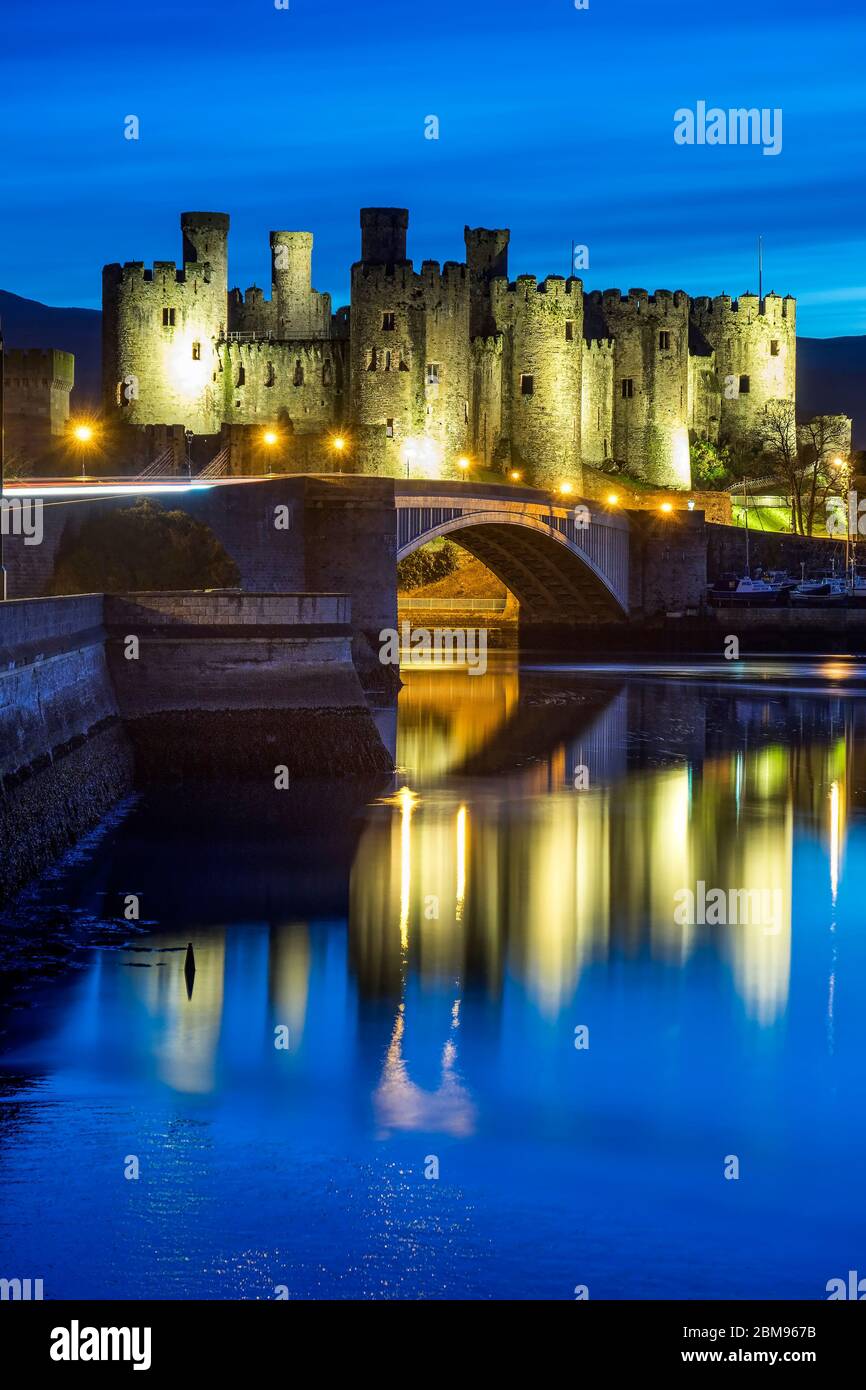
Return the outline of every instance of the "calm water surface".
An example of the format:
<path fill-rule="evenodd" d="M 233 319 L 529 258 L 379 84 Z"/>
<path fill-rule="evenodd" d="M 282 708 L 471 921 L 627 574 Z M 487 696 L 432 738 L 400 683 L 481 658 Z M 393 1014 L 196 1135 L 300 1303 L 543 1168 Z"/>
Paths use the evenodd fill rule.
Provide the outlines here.
<path fill-rule="evenodd" d="M 399 775 L 381 784 L 146 791 L 121 809 L 4 916 L 0 948 L 9 979 L 0 1062 L 0 1276 L 43 1278 L 46 1298 L 272 1298 L 280 1285 L 294 1298 L 571 1298 L 582 1283 L 593 1297 L 823 1298 L 827 1280 L 866 1267 L 864 1069 L 866 1013 L 866 671 L 839 662 L 729 669 L 498 667 L 481 678 L 454 671 L 413 671 L 381 729 L 395 741 Z M 714 888 L 767 888 L 781 906 L 773 925 L 678 925 L 674 894 L 701 881 Z M 198 972 L 188 998 L 182 948 L 194 940 Z M 140 897 L 140 922 L 123 920 L 127 895 Z M 724 1180 L 727 1156 L 739 1158 L 740 1180 Z M 589 1048 L 574 1048 L 578 1027 L 589 1028 Z M 135 1155 L 139 1179 L 123 1176 Z"/>

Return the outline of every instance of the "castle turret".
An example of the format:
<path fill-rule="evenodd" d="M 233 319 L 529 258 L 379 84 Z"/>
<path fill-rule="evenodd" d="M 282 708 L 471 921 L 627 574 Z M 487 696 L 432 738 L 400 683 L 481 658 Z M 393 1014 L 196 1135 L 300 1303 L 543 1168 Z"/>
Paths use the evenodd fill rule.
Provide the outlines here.
<path fill-rule="evenodd" d="M 370 265 L 388 265 L 406 261 L 406 243 L 408 224 L 408 210 L 400 208 L 363 208 L 360 213 L 361 237 L 361 261 Z"/>
<path fill-rule="evenodd" d="M 488 335 L 494 330 L 490 299 L 490 281 L 495 278 L 508 279 L 508 250 L 510 231 L 506 229 L 471 228 L 464 226 L 464 239 L 466 250 L 466 262 L 469 268 L 471 301 L 471 336 Z"/>
<path fill-rule="evenodd" d="M 220 333 L 224 332 L 227 320 L 228 264 L 228 236 L 230 221 L 228 214 L 212 212 L 185 212 L 180 215 L 183 241 L 183 263 L 209 267 L 207 278 L 211 288 L 210 295 L 217 318 L 217 328 Z"/>
<path fill-rule="evenodd" d="M 274 334 L 280 339 L 309 339 L 327 336 L 330 324 L 330 296 L 317 294 L 312 288 L 312 263 L 313 233 L 304 231 L 271 231 L 270 238 L 272 261 L 272 296 L 276 305 Z"/>

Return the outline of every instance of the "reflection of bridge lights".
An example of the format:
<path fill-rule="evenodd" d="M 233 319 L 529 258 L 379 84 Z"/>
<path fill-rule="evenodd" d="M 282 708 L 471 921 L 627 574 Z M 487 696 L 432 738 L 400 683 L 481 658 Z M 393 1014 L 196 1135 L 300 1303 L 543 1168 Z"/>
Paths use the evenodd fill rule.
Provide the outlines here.
<path fill-rule="evenodd" d="M 400 929 L 401 949 L 406 950 L 408 946 L 410 902 L 411 890 L 411 817 L 417 798 L 408 786 L 403 786 L 397 795 L 401 816 L 401 879 L 400 902 Z"/>
<path fill-rule="evenodd" d="M 835 906 L 838 888 L 840 861 L 841 829 L 841 799 L 839 782 L 833 781 L 830 788 L 830 880 L 832 900 Z"/>
<path fill-rule="evenodd" d="M 465 897 L 466 875 L 467 816 L 467 809 L 465 805 L 459 808 L 457 815 L 456 831 L 457 877 L 456 900 L 456 919 L 459 923 L 462 919 Z"/>

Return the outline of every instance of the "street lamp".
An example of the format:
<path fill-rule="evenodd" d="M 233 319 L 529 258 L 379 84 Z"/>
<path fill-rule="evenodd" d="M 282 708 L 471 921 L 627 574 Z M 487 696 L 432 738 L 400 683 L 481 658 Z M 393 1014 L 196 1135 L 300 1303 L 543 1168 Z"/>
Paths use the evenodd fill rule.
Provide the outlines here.
<path fill-rule="evenodd" d="M 470 461 L 467 457 L 463 456 L 457 459 L 457 465 L 464 473 L 470 466 Z"/>
<path fill-rule="evenodd" d="M 88 449 L 92 447 L 95 441 L 95 429 L 86 420 L 73 424 L 71 431 L 72 437 L 81 455 L 81 482 L 86 481 L 86 461 Z"/>
<path fill-rule="evenodd" d="M 619 499 L 618 495 L 614 493 L 611 493 L 607 495 L 606 501 L 609 506 L 615 506 L 619 504 Z"/>
<path fill-rule="evenodd" d="M 849 495 L 845 497 L 846 525 L 845 570 L 846 584 L 849 580 L 852 569 L 856 571 L 856 560 L 852 565 L 851 546 L 851 508 L 850 485 L 850 473 L 847 461 L 837 456 L 832 461 L 833 466 L 843 472 L 845 490 Z"/>
<path fill-rule="evenodd" d="M 512 481 L 518 481 L 522 479 L 522 474 L 520 470 L 515 469 L 510 472 L 510 477 Z"/>
<path fill-rule="evenodd" d="M 665 514 L 671 513 L 673 509 L 671 502 L 663 502 L 660 507 L 661 512 Z"/>
<path fill-rule="evenodd" d="M 566 481 L 561 484 L 559 488 L 560 493 L 567 495 L 571 494 L 573 491 L 573 485 L 569 482 Z"/>
<path fill-rule="evenodd" d="M 187 461 L 188 481 L 191 481 L 192 473 L 192 469 L 191 446 L 194 435 L 192 429 L 185 429 L 185 437 L 187 448 Z"/>

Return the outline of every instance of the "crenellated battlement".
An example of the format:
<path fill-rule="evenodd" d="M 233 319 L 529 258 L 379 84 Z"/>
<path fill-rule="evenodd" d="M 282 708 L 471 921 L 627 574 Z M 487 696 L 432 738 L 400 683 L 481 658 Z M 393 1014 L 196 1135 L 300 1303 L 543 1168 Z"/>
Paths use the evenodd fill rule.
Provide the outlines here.
<path fill-rule="evenodd" d="M 711 315 L 718 316 L 729 313 L 745 315 L 752 319 L 766 319 L 771 322 L 777 322 L 781 319 L 791 319 L 795 318 L 796 302 L 794 296 L 780 296 L 772 292 L 763 297 L 763 309 L 761 309 L 759 297 L 750 291 L 740 295 L 738 299 L 732 299 L 730 295 L 722 294 L 714 297 L 700 296 L 692 300 L 692 310 L 696 317 L 701 318 Z"/>
<path fill-rule="evenodd" d="M 615 341 L 611 338 L 593 338 L 589 339 L 584 339 L 584 350 L 589 353 L 612 357 L 615 349 Z"/>

